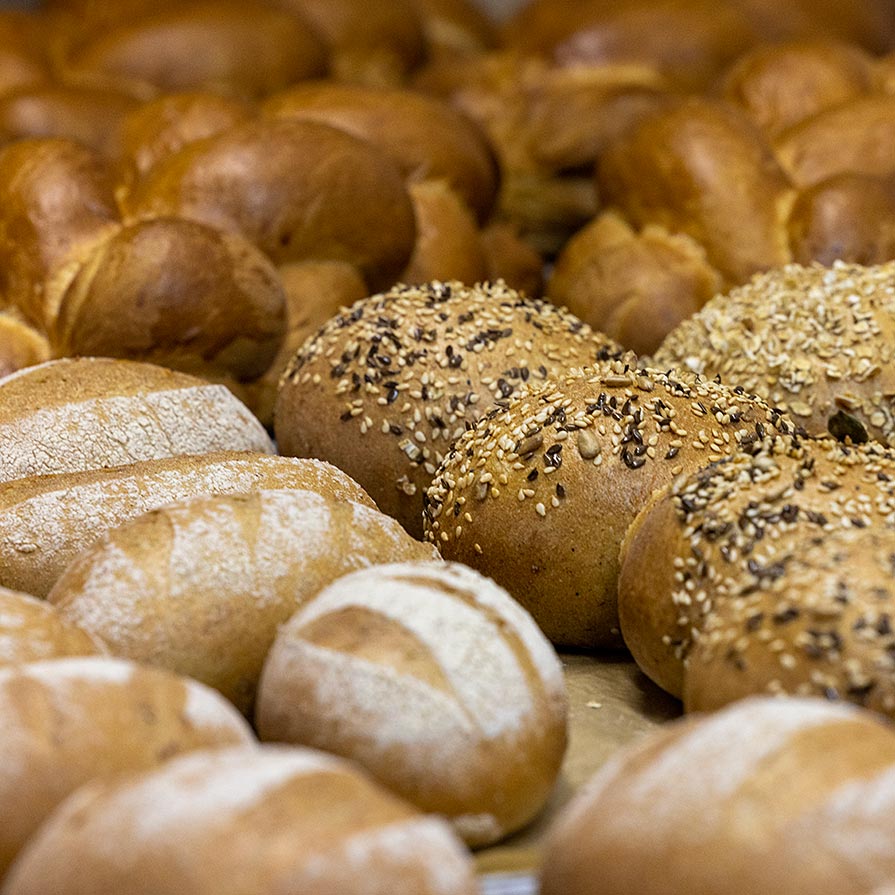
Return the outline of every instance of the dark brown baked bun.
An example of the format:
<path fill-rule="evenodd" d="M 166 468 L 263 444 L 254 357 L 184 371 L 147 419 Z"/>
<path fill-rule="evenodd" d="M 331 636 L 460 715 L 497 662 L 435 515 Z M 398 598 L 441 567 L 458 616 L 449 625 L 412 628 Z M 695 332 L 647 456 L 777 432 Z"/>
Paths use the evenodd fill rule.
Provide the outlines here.
<path fill-rule="evenodd" d="M 215 380 L 231 378 L 239 382 L 256 380 L 269 368 L 283 340 L 286 324 L 285 294 L 275 267 L 260 250 L 238 234 L 226 233 L 200 223 L 178 218 L 158 218 L 122 227 L 92 248 L 62 298 L 49 336 L 55 356 L 107 356 L 148 362 Z"/>
<path fill-rule="evenodd" d="M 471 286 L 437 282 L 417 287 L 399 287 L 363 300 L 328 323 L 298 351 L 282 380 L 275 413 L 275 429 L 279 450 L 286 455 L 320 457 L 342 468 L 365 488 L 382 510 L 398 519 L 413 535 L 422 535 L 423 493 L 452 442 L 475 420 L 528 384 L 541 382 L 569 366 L 582 365 L 619 352 L 612 342 L 548 302 L 530 300 L 501 284 Z"/>
<path fill-rule="evenodd" d="M 540 876 L 542 895 L 705 895 L 732 891 L 740 895 L 882 895 L 890 890 L 895 871 L 893 853 L 886 845 L 893 804 L 892 784 L 895 742 L 892 728 L 870 713 L 811 699 L 748 699 L 714 715 L 675 722 L 653 733 L 614 756 L 568 806 L 549 834 Z"/>
<path fill-rule="evenodd" d="M 831 433 L 858 443 L 870 438 L 895 446 L 895 263 L 872 267 L 836 263 L 832 269 L 791 265 L 754 277 L 751 282 L 709 302 L 699 313 L 671 332 L 653 358 L 659 367 L 685 367 L 709 377 L 719 376 L 763 396 L 787 412 L 812 434 Z"/>
<path fill-rule="evenodd" d="M 424 499 L 426 533 L 445 558 L 465 563 L 492 577 L 524 605 L 554 644 L 582 647 L 621 645 L 617 603 L 618 550 L 629 524 L 654 491 L 681 475 L 734 452 L 759 438 L 756 432 L 788 432 L 794 428 L 785 417 L 751 395 L 696 377 L 633 369 L 620 360 L 557 375 L 484 418 L 458 440 L 440 468 Z"/>
<path fill-rule="evenodd" d="M 261 739 L 312 746 L 358 761 L 375 779 L 422 810 L 445 816 L 469 846 L 489 845 L 524 825 L 540 810 L 553 788 L 565 750 L 567 702 L 560 661 L 529 615 L 493 582 L 459 564 L 415 562 L 379 566 L 349 574 L 329 585 L 282 626 L 267 658 L 259 689 L 256 724 Z"/>
<path fill-rule="evenodd" d="M 17 854 L 42 823 L 67 796 L 89 781 L 152 768 L 189 750 L 251 744 L 254 740 L 246 721 L 222 697 L 198 683 L 163 671 L 105 657 L 81 657 L 34 662 L 0 669 L 0 793 L 7 808 L 0 830 L 0 874 L 5 875 Z"/>
<path fill-rule="evenodd" d="M 621 627 L 625 642 L 643 672 L 676 697 L 683 693 L 688 655 L 714 610 L 751 581 L 769 587 L 782 570 L 778 562 L 794 551 L 800 556 L 809 540 L 837 528 L 895 527 L 895 454 L 874 443 L 858 446 L 845 446 L 829 438 L 817 440 L 781 437 L 766 440 L 752 453 L 743 452 L 676 481 L 638 515 L 622 544 L 618 595 Z"/>
<path fill-rule="evenodd" d="M 5 883 L 6 895 L 53 892 L 62 895 L 137 895 L 150 889 L 156 895 L 175 895 L 202 890 L 227 895 L 249 892 L 261 895 L 301 892 L 310 895 L 385 895 L 473 895 L 477 890 L 471 858 L 443 821 L 420 814 L 372 782 L 351 764 L 311 750 L 266 747 L 259 749 L 232 748 L 182 757 L 155 771 L 85 787 L 63 804 L 30 844 Z"/>
<path fill-rule="evenodd" d="M 179 501 L 145 514 L 114 529 L 73 560 L 47 596 L 64 616 L 103 640 L 113 654 L 178 671 L 217 688 L 243 711 L 250 713 L 261 668 L 279 627 L 307 600 L 341 575 L 372 564 L 436 558 L 435 549 L 413 540 L 394 520 L 363 504 L 305 490 L 261 490 L 248 494 L 211 496 Z"/>

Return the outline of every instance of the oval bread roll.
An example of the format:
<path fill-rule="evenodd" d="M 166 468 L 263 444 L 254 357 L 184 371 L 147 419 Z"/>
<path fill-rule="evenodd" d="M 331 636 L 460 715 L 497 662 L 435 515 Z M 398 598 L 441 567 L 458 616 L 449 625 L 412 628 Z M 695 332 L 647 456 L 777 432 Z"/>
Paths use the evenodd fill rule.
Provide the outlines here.
<path fill-rule="evenodd" d="M 721 892 L 755 895 L 887 895 L 895 878 L 895 853 L 890 847 L 892 814 L 895 809 L 895 732 L 871 713 L 818 700 L 752 698 L 715 714 L 671 723 L 613 757 L 569 805 L 553 827 L 545 848 L 540 890 L 543 895 L 711 895 Z"/>
<path fill-rule="evenodd" d="M 149 364 L 103 358 L 60 359 L 22 370 L 0 381 L 0 481 L 49 474 L 110 467 L 151 459 L 221 450 L 240 450 L 273 453 L 272 443 L 258 420 L 223 386 Z"/>
<path fill-rule="evenodd" d="M 3 887 L 4 895 L 76 895 L 183 895 L 188 892 L 213 892 L 219 895 L 284 895 L 297 892 L 315 895 L 472 895 L 477 891 L 471 859 L 443 821 L 416 814 L 410 807 L 378 787 L 349 764 L 311 750 L 266 748 L 251 750 L 239 748 L 198 753 L 171 761 L 165 767 L 114 783 L 88 785 L 68 800 L 32 841 Z"/>
<path fill-rule="evenodd" d="M 201 685 L 163 671 L 109 658 L 91 657 L 53 660 L 0 669 L 0 801 L 5 806 L 0 831 L 0 879 L 26 840 L 65 797 L 88 781 L 129 771 L 148 769 L 192 749 L 253 743 L 252 733 L 237 712 L 217 694 Z"/>
<path fill-rule="evenodd" d="M 308 599 L 343 574 L 372 564 L 434 558 L 435 550 L 410 538 L 396 521 L 367 506 L 306 491 L 271 490 L 242 495 L 228 495 L 184 501 L 146 514 L 114 530 L 73 561 L 48 596 L 64 616 L 102 639 L 114 654 L 168 668 L 215 686 L 245 712 L 250 710 L 265 657 L 281 625 Z"/>
<path fill-rule="evenodd" d="M 102 654 L 106 651 L 99 641 L 72 623 L 64 620 L 54 608 L 45 602 L 29 595 L 0 587 L 0 667 L 20 665 L 24 663 L 69 656 L 86 656 Z"/>
<path fill-rule="evenodd" d="M 375 507 L 362 488 L 337 468 L 321 461 L 289 458 L 246 452 L 213 452 L 207 454 L 150 460 L 108 469 L 30 477 L 0 484 L 0 584 L 44 598 L 70 561 L 110 530 L 151 510 L 193 497 L 249 492 L 268 489 L 308 489 L 338 501 L 349 500 Z"/>
<path fill-rule="evenodd" d="M 544 804 L 553 787 L 565 751 L 567 700 L 560 661 L 529 615 L 492 581 L 459 564 L 417 562 L 380 566 L 346 575 L 323 590 L 282 627 L 267 659 L 259 689 L 256 723 L 260 738 L 316 747 L 357 761 L 380 782 L 422 810 L 445 815 L 469 846 L 489 845 L 528 822 Z"/>

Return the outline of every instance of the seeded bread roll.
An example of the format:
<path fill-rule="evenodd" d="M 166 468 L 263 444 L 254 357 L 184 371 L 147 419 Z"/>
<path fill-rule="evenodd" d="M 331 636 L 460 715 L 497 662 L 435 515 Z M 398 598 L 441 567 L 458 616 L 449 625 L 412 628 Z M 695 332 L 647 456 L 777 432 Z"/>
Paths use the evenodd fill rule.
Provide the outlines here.
<path fill-rule="evenodd" d="M 86 356 L 118 357 L 149 362 L 217 381 L 233 378 L 239 383 L 257 379 L 269 368 L 283 340 L 286 325 L 285 294 L 276 269 L 266 256 L 243 237 L 185 219 L 168 218 L 137 222 L 118 230 L 92 248 L 62 298 L 49 337 L 57 357 Z"/>
<path fill-rule="evenodd" d="M 254 750 L 235 748 L 184 756 L 157 770 L 114 782 L 89 785 L 70 798 L 34 838 L 2 888 L 5 895 L 54 892 L 60 895 L 141 895 L 149 890 L 158 895 L 205 891 L 221 895 L 303 893 L 310 895 L 472 895 L 478 890 L 469 856 L 443 821 L 421 815 L 379 787 L 346 762 L 310 750 L 265 748 Z"/>
<path fill-rule="evenodd" d="M 745 452 L 680 479 L 660 494 L 634 521 L 622 546 L 619 585 L 619 609 L 623 638 L 641 669 L 658 684 L 678 697 L 683 693 L 687 656 L 713 610 L 735 593 L 746 575 L 767 583 L 777 574 L 777 560 L 793 548 L 800 553 L 808 539 L 837 528 L 895 527 L 895 454 L 875 444 L 844 446 L 830 439 L 808 440 L 780 437 L 764 441 L 752 454 Z"/>
<path fill-rule="evenodd" d="M 154 767 L 186 751 L 253 743 L 251 731 L 236 711 L 217 694 L 195 682 L 164 672 L 109 658 L 87 657 L 53 660 L 0 669 L 0 757 L 0 793 L 6 809 L 0 831 L 0 876 L 4 875 L 21 847 L 62 800 L 90 780 Z"/>
<path fill-rule="evenodd" d="M 0 667 L 21 665 L 25 663 L 69 656 L 89 656 L 105 653 L 104 648 L 99 641 L 75 625 L 64 620 L 52 606 L 29 595 L 0 587 Z"/>
<path fill-rule="evenodd" d="M 98 469 L 172 456 L 201 454 L 217 450 L 239 450 L 273 453 L 273 446 L 262 426 L 224 386 L 210 384 L 197 378 L 152 365 L 104 358 L 60 359 L 26 369 L 0 380 L 0 480 L 8 481 L 29 476 Z"/>
<path fill-rule="evenodd" d="M 306 601 L 340 575 L 377 563 L 435 558 L 435 549 L 411 539 L 395 521 L 366 505 L 302 490 L 270 490 L 187 500 L 150 512 L 109 532 L 70 564 L 47 597 L 64 616 L 105 641 L 112 653 L 186 674 L 217 688 L 243 711 L 250 712 L 265 657 L 281 625 Z"/>
<path fill-rule="evenodd" d="M 275 414 L 275 432 L 281 454 L 322 457 L 343 469 L 366 489 L 383 511 L 396 518 L 414 535 L 422 534 L 422 497 L 452 441 L 471 423 L 530 382 L 540 382 L 562 369 L 621 353 L 615 344 L 550 303 L 528 299 L 501 283 L 472 286 L 436 282 L 418 287 L 399 287 L 363 300 L 327 324 L 299 350 L 282 378 Z"/>
<path fill-rule="evenodd" d="M 71 560 L 110 530 L 152 510 L 193 497 L 293 488 L 315 491 L 337 501 L 348 500 L 374 507 L 366 493 L 340 470 L 321 461 L 225 451 L 147 461 L 106 469 L 28 477 L 0 484 L 0 584 L 44 598 Z"/>
<path fill-rule="evenodd" d="M 719 376 L 763 396 L 788 412 L 813 435 L 829 432 L 840 438 L 849 437 L 855 444 L 871 438 L 895 446 L 895 262 L 868 268 L 837 263 L 830 269 L 792 265 L 757 276 L 748 284 L 710 301 L 702 311 L 670 333 L 654 356 L 657 367 L 683 366 L 709 377 Z"/>
<path fill-rule="evenodd" d="M 848 700 L 895 718 L 895 635 L 892 624 L 895 601 L 895 530 L 850 528 L 821 531 L 777 554 L 773 564 L 748 576 L 711 610 L 688 656 L 684 686 L 684 703 L 687 711 L 711 711 L 737 699 L 758 693 L 786 693 Z"/>
<path fill-rule="evenodd" d="M 550 833 L 540 876 L 542 895 L 705 895 L 728 891 L 742 895 L 882 895 L 891 891 L 895 868 L 892 850 L 886 847 L 895 800 L 895 734 L 872 713 L 807 699 L 749 699 L 710 716 L 674 722 L 619 753 L 605 765 L 565 810 Z"/>
<path fill-rule="evenodd" d="M 259 689 L 256 724 L 261 739 L 308 745 L 355 760 L 383 784 L 424 811 L 445 815 L 468 845 L 480 847 L 494 842 L 527 823 L 541 808 L 552 790 L 565 751 L 567 702 L 561 664 L 530 617 L 496 584 L 459 564 L 407 563 L 381 566 L 347 575 L 323 590 L 282 627 L 266 661 Z"/>
<path fill-rule="evenodd" d="M 16 312 L 0 311 L 0 379 L 23 368 L 41 363 L 50 358 L 50 348 L 46 337 L 23 321 Z"/>
<path fill-rule="evenodd" d="M 755 441 L 759 432 L 789 432 L 793 427 L 783 415 L 752 396 L 697 377 L 632 369 L 619 360 L 556 377 L 483 419 L 454 444 L 425 498 L 426 533 L 445 558 L 465 563 L 492 577 L 524 605 L 554 643 L 579 647 L 621 645 L 617 607 L 618 549 L 628 527 L 652 493 L 674 479 Z"/>

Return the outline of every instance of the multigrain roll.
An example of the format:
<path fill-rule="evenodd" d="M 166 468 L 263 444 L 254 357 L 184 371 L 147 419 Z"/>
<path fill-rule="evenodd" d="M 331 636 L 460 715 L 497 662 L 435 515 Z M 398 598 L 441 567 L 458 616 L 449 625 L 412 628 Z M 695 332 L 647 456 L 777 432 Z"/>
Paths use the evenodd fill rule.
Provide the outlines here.
<path fill-rule="evenodd" d="M 710 301 L 702 311 L 670 333 L 653 358 L 658 367 L 682 366 L 710 377 L 718 375 L 764 397 L 792 415 L 809 433 L 848 437 L 856 444 L 871 438 L 895 446 L 895 262 L 868 268 L 838 262 L 830 269 L 792 265 L 757 276 L 748 284 Z"/>
<path fill-rule="evenodd" d="M 50 347 L 47 339 L 41 332 L 24 322 L 17 312 L 0 311 L 0 379 L 23 368 L 47 361 L 50 356 Z"/>
<path fill-rule="evenodd" d="M 489 845 L 523 825 L 537 813 L 551 792 L 565 751 L 567 702 L 561 666 L 555 653 L 532 620 L 501 587 L 459 564 L 417 562 L 379 566 L 342 577 L 318 594 L 282 627 L 266 661 L 259 689 L 256 724 L 261 739 L 312 746 L 355 760 L 384 785 L 424 811 L 444 815 L 469 846 Z"/>
<path fill-rule="evenodd" d="M 186 751 L 252 743 L 253 737 L 243 718 L 222 697 L 200 684 L 165 672 L 110 658 L 86 657 L 35 662 L 0 670 L 0 757 L 0 792 L 5 809 L 0 832 L 0 877 L 5 874 L 21 847 L 64 798 L 89 781 L 154 767 Z"/>
<path fill-rule="evenodd" d="M 425 496 L 425 532 L 445 558 L 465 563 L 492 577 L 524 605 L 554 643 L 580 647 L 620 645 L 617 608 L 618 550 L 629 524 L 654 491 L 681 475 L 748 446 L 770 434 L 792 432 L 794 427 L 780 412 L 744 392 L 690 375 L 667 374 L 615 361 L 558 376 L 485 417 L 455 443 Z"/>
<path fill-rule="evenodd" d="M 413 534 L 421 536 L 423 493 L 454 439 L 497 403 L 506 401 L 516 392 L 565 368 L 620 354 L 618 347 L 571 315 L 546 302 L 528 299 L 501 283 L 470 286 L 437 282 L 418 287 L 399 287 L 363 300 L 325 325 L 296 355 L 282 378 L 275 414 L 275 430 L 280 452 L 297 456 L 316 456 L 334 463 L 360 482 L 383 511 L 396 518 Z"/>
<path fill-rule="evenodd" d="M 279 895 L 286 892 L 401 895 L 473 895 L 477 890 L 471 858 L 443 821 L 420 815 L 345 762 L 311 750 L 266 748 L 251 750 L 236 748 L 192 755 L 171 761 L 163 768 L 115 782 L 88 785 L 63 804 L 28 847 L 1 889 L 5 895 L 54 892 L 60 895 L 137 895 L 151 890 L 156 895 L 179 895 L 190 890 L 230 894 Z"/>
<path fill-rule="evenodd" d="M 895 789 L 892 785 L 895 762 L 895 733 L 871 713 L 814 699 L 746 699 L 716 714 L 674 722 L 619 753 L 604 766 L 561 815 L 549 835 L 540 876 L 542 895 L 705 895 L 727 891 L 743 895 L 882 895 L 892 890 L 895 868 L 892 850 L 887 847 Z"/>
<path fill-rule="evenodd" d="M 306 601 L 342 574 L 379 563 L 436 558 L 435 549 L 413 540 L 394 520 L 363 504 L 301 490 L 265 490 L 249 494 L 213 496 L 182 501 L 145 514 L 113 530 L 79 556 L 67 568 L 47 597 L 64 616 L 105 641 L 111 653 L 177 671 L 215 687 L 245 712 L 250 712 L 264 660 L 280 626 Z"/>
<path fill-rule="evenodd" d="M 641 669 L 658 684 L 676 696 L 683 695 L 687 657 L 713 611 L 751 581 L 767 588 L 781 573 L 780 560 L 791 551 L 800 556 L 811 539 L 840 528 L 895 528 L 895 454 L 877 444 L 847 446 L 830 439 L 807 440 L 785 436 L 767 440 L 751 453 L 744 452 L 679 479 L 658 495 L 633 523 L 622 546 L 618 595 L 621 627 L 625 642 Z"/>
<path fill-rule="evenodd" d="M 106 468 L 151 459 L 224 450 L 273 453 L 273 445 L 260 423 L 225 387 L 149 364 L 104 358 L 60 359 L 24 369 L 0 381 L 0 480 L 5 481 L 32 476 Z"/>
<path fill-rule="evenodd" d="M 70 656 L 87 656 L 103 654 L 105 650 L 99 641 L 75 625 L 64 620 L 52 606 L 32 596 L 0 587 L 0 667 L 21 665 L 25 663 Z"/>
<path fill-rule="evenodd" d="M 373 502 L 357 484 L 335 467 L 317 460 L 288 458 L 250 452 L 217 451 L 204 454 L 143 461 L 113 468 L 27 477 L 0 484 L 0 585 L 45 598 L 68 564 L 110 530 L 160 507 L 195 497 L 291 488 L 311 490 L 337 501 L 350 500 L 373 508 Z"/>

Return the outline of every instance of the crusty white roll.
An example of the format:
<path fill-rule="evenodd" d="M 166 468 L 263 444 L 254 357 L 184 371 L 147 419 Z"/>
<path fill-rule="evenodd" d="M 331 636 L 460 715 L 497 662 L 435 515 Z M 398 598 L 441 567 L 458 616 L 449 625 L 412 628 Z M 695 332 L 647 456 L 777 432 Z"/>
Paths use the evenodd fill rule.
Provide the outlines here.
<path fill-rule="evenodd" d="M 61 801 L 85 782 L 126 772 L 148 769 L 192 749 L 253 743 L 253 737 L 243 718 L 222 697 L 200 684 L 163 671 L 105 657 L 83 657 L 34 662 L 0 670 L 0 801 L 5 806 L 0 831 L 0 879 L 22 846 Z"/>
<path fill-rule="evenodd" d="M 722 892 L 743 895 L 888 895 L 895 880 L 895 853 L 891 848 L 891 817 L 895 807 L 895 732 L 871 713 L 817 699 L 746 699 L 713 715 L 674 722 L 615 755 L 569 805 L 551 830 L 540 876 L 542 895 L 712 895 Z"/>
<path fill-rule="evenodd" d="M 149 364 L 104 358 L 59 359 L 21 370 L 0 381 L 0 480 L 4 481 L 31 476 L 111 467 L 143 460 L 221 450 L 242 450 L 273 453 L 272 443 L 258 420 L 223 386 Z"/>
<path fill-rule="evenodd" d="M 270 490 L 244 494 L 194 498 L 147 513 L 115 529 L 77 557 L 59 579 L 47 597 L 65 617 L 102 639 L 114 654 L 160 666 L 194 677 L 221 691 L 245 712 L 251 709 L 262 665 L 279 627 L 308 599 L 344 573 L 378 563 L 435 558 L 434 548 L 413 540 L 396 521 L 365 505 L 302 490 Z"/>
<path fill-rule="evenodd" d="M 378 566 L 342 577 L 321 592 L 282 627 L 266 661 L 259 689 L 255 723 L 262 739 L 313 746 L 357 761 L 383 784 L 424 811 L 445 815 L 468 845 L 479 847 L 497 841 L 529 821 L 541 808 L 552 790 L 565 751 L 567 702 L 561 664 L 532 619 L 499 585 L 459 564 L 417 562 Z"/>
<path fill-rule="evenodd" d="M 110 530 L 151 510 L 193 497 L 252 492 L 257 490 L 299 488 L 318 492 L 333 500 L 350 500 L 373 507 L 373 503 L 360 486 L 332 465 L 317 460 L 288 458 L 250 452 L 217 451 L 204 454 L 151 460 L 104 469 L 30 477 L 0 483 L 0 584 L 44 598 L 70 561 Z"/>
<path fill-rule="evenodd" d="M 4 884 L 3 895 L 110 895 L 183 895 L 187 892 L 213 892 L 219 895 L 284 895 L 298 892 L 317 895 L 473 895 L 477 890 L 470 857 L 443 821 L 418 814 L 347 763 L 311 750 L 267 747 L 251 750 L 237 748 L 198 753 L 170 761 L 165 767 L 116 782 L 87 786 L 67 800 L 33 839 Z"/>

